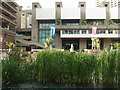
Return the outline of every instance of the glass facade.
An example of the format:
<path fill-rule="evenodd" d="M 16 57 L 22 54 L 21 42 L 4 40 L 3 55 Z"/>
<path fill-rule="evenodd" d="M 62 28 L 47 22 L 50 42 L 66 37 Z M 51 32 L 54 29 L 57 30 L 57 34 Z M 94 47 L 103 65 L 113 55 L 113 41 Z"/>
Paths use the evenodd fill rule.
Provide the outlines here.
<path fill-rule="evenodd" d="M 45 43 L 46 39 L 50 37 L 50 33 L 52 33 L 50 31 L 50 27 L 55 26 L 55 21 L 39 21 L 38 26 L 39 29 L 42 28 L 49 28 L 48 30 L 39 30 L 38 36 L 38 41 L 43 44 Z M 55 36 L 56 35 L 52 36 L 53 42 L 52 46 L 55 47 Z"/>
<path fill-rule="evenodd" d="M 50 30 L 39 30 L 39 34 L 38 41 L 43 44 L 44 44 L 46 39 L 50 37 Z M 52 39 L 53 39 L 53 43 L 52 46 L 55 47 L 55 36 L 53 36 Z"/>
<path fill-rule="evenodd" d="M 50 28 L 50 26 L 55 26 L 55 23 L 39 23 L 39 28 Z"/>

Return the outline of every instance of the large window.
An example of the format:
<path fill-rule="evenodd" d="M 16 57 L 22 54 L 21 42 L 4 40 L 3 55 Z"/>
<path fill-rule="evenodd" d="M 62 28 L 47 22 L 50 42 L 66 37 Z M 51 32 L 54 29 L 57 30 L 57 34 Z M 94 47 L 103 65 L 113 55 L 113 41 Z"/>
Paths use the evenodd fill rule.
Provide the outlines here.
<path fill-rule="evenodd" d="M 46 39 L 50 37 L 50 30 L 39 30 L 39 38 L 38 39 L 40 43 L 44 44 Z M 53 45 L 52 43 L 53 47 L 55 47 L 55 36 L 52 37 L 53 41 Z"/>

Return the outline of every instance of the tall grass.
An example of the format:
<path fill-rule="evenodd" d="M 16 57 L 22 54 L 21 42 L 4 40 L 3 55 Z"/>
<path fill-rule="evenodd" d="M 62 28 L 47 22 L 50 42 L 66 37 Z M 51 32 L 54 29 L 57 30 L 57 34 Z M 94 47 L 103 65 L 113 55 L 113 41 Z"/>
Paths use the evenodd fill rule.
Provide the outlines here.
<path fill-rule="evenodd" d="M 66 52 L 54 51 L 50 52 L 52 51 L 47 51 L 45 52 L 39 52 L 37 56 L 36 64 L 40 71 L 38 75 L 39 79 L 40 80 L 44 82 L 52 83 L 56 82 L 65 83 L 87 83 L 91 82 L 92 76 L 92 74 L 95 70 L 97 60 L 93 55 L 87 54 L 78 54 Z"/>
<path fill-rule="evenodd" d="M 3 83 L 5 84 L 25 82 L 38 82 L 43 84 L 47 83 L 51 83 L 74 84 L 81 84 L 86 85 L 96 83 L 102 83 L 106 85 L 113 85 L 118 83 L 118 80 L 120 80 L 120 65 L 119 67 L 120 61 L 120 57 L 119 59 L 120 52 L 115 51 L 111 52 L 105 52 L 98 57 L 95 56 L 91 54 L 81 53 L 72 53 L 65 51 L 64 52 L 60 51 L 51 51 L 47 50 L 49 51 L 38 52 L 36 60 L 32 60 L 30 57 L 29 60 L 23 59 L 18 53 L 12 52 L 14 54 L 12 58 L 10 57 L 7 59 L 2 61 L 3 71 Z"/>
<path fill-rule="evenodd" d="M 118 73 L 120 69 L 119 68 L 119 63 L 120 57 L 119 59 L 120 52 L 116 51 L 111 51 L 113 52 L 104 52 L 99 59 L 101 62 L 101 67 L 102 71 L 101 69 L 102 77 L 102 83 L 105 85 L 114 85 L 118 83 L 118 77 L 119 77 Z"/>

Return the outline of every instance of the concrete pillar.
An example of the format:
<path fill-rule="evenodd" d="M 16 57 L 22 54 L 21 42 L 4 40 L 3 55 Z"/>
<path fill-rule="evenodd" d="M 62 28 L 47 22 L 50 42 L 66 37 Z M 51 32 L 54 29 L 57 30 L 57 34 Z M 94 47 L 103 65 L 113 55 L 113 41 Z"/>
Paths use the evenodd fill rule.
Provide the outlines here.
<path fill-rule="evenodd" d="M 17 20 L 16 18 L 17 22 L 17 29 L 20 29 L 21 27 L 21 16 L 22 6 L 18 6 L 17 9 Z"/>
<path fill-rule="evenodd" d="M 56 32 L 55 37 L 55 48 L 60 49 L 62 49 L 62 39 L 60 37 L 60 32 Z"/>
<path fill-rule="evenodd" d="M 80 13 L 81 17 L 81 19 L 85 19 L 86 17 L 86 3 L 84 2 L 79 2 L 78 8 L 79 6 L 81 11 Z"/>
<path fill-rule="evenodd" d="M 80 39 L 79 42 L 79 48 L 81 52 L 83 49 L 86 49 L 86 43 L 87 45 L 86 40 L 87 39 Z"/>
<path fill-rule="evenodd" d="M 33 41 L 39 42 L 38 41 L 38 21 L 36 19 L 36 8 L 41 8 L 40 4 L 38 3 L 32 3 L 32 38 L 31 36 L 32 40 Z"/>
<path fill-rule="evenodd" d="M 62 49 L 62 39 L 60 37 L 60 31 L 56 31 L 55 36 L 55 48 L 60 49 Z M 56 11 L 56 19 L 60 19 L 61 21 L 61 14 L 62 2 L 56 2 L 55 5 L 56 10 L 55 8 Z M 56 22 L 55 22 L 56 24 L 58 23 Z M 60 24 L 62 24 L 61 22 Z"/>
<path fill-rule="evenodd" d="M 104 39 L 104 43 L 103 48 L 110 48 L 110 45 L 112 40 L 110 39 Z"/>
<path fill-rule="evenodd" d="M 104 2 L 103 5 L 104 8 L 105 6 L 106 10 L 106 19 L 104 20 L 104 24 L 107 25 L 108 25 L 108 21 L 110 20 L 110 3 L 108 2 Z"/>
<path fill-rule="evenodd" d="M 61 20 L 61 14 L 62 2 L 57 2 L 55 3 L 56 15 L 56 19 L 60 18 Z"/>

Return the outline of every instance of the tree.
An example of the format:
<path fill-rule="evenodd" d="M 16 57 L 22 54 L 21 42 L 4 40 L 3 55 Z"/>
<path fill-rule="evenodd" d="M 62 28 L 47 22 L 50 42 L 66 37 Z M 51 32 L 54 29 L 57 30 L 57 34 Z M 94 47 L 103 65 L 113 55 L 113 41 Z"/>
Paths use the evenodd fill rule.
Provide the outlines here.
<path fill-rule="evenodd" d="M 6 44 L 9 48 L 9 52 L 10 52 L 12 47 L 14 44 L 15 43 L 10 42 Z"/>
<path fill-rule="evenodd" d="M 116 49 L 120 49 L 120 43 L 116 43 L 112 46 Z"/>
<path fill-rule="evenodd" d="M 47 38 L 44 44 L 45 44 L 45 48 L 47 49 L 51 49 L 53 40 L 52 39 L 50 36 L 49 38 Z"/>

